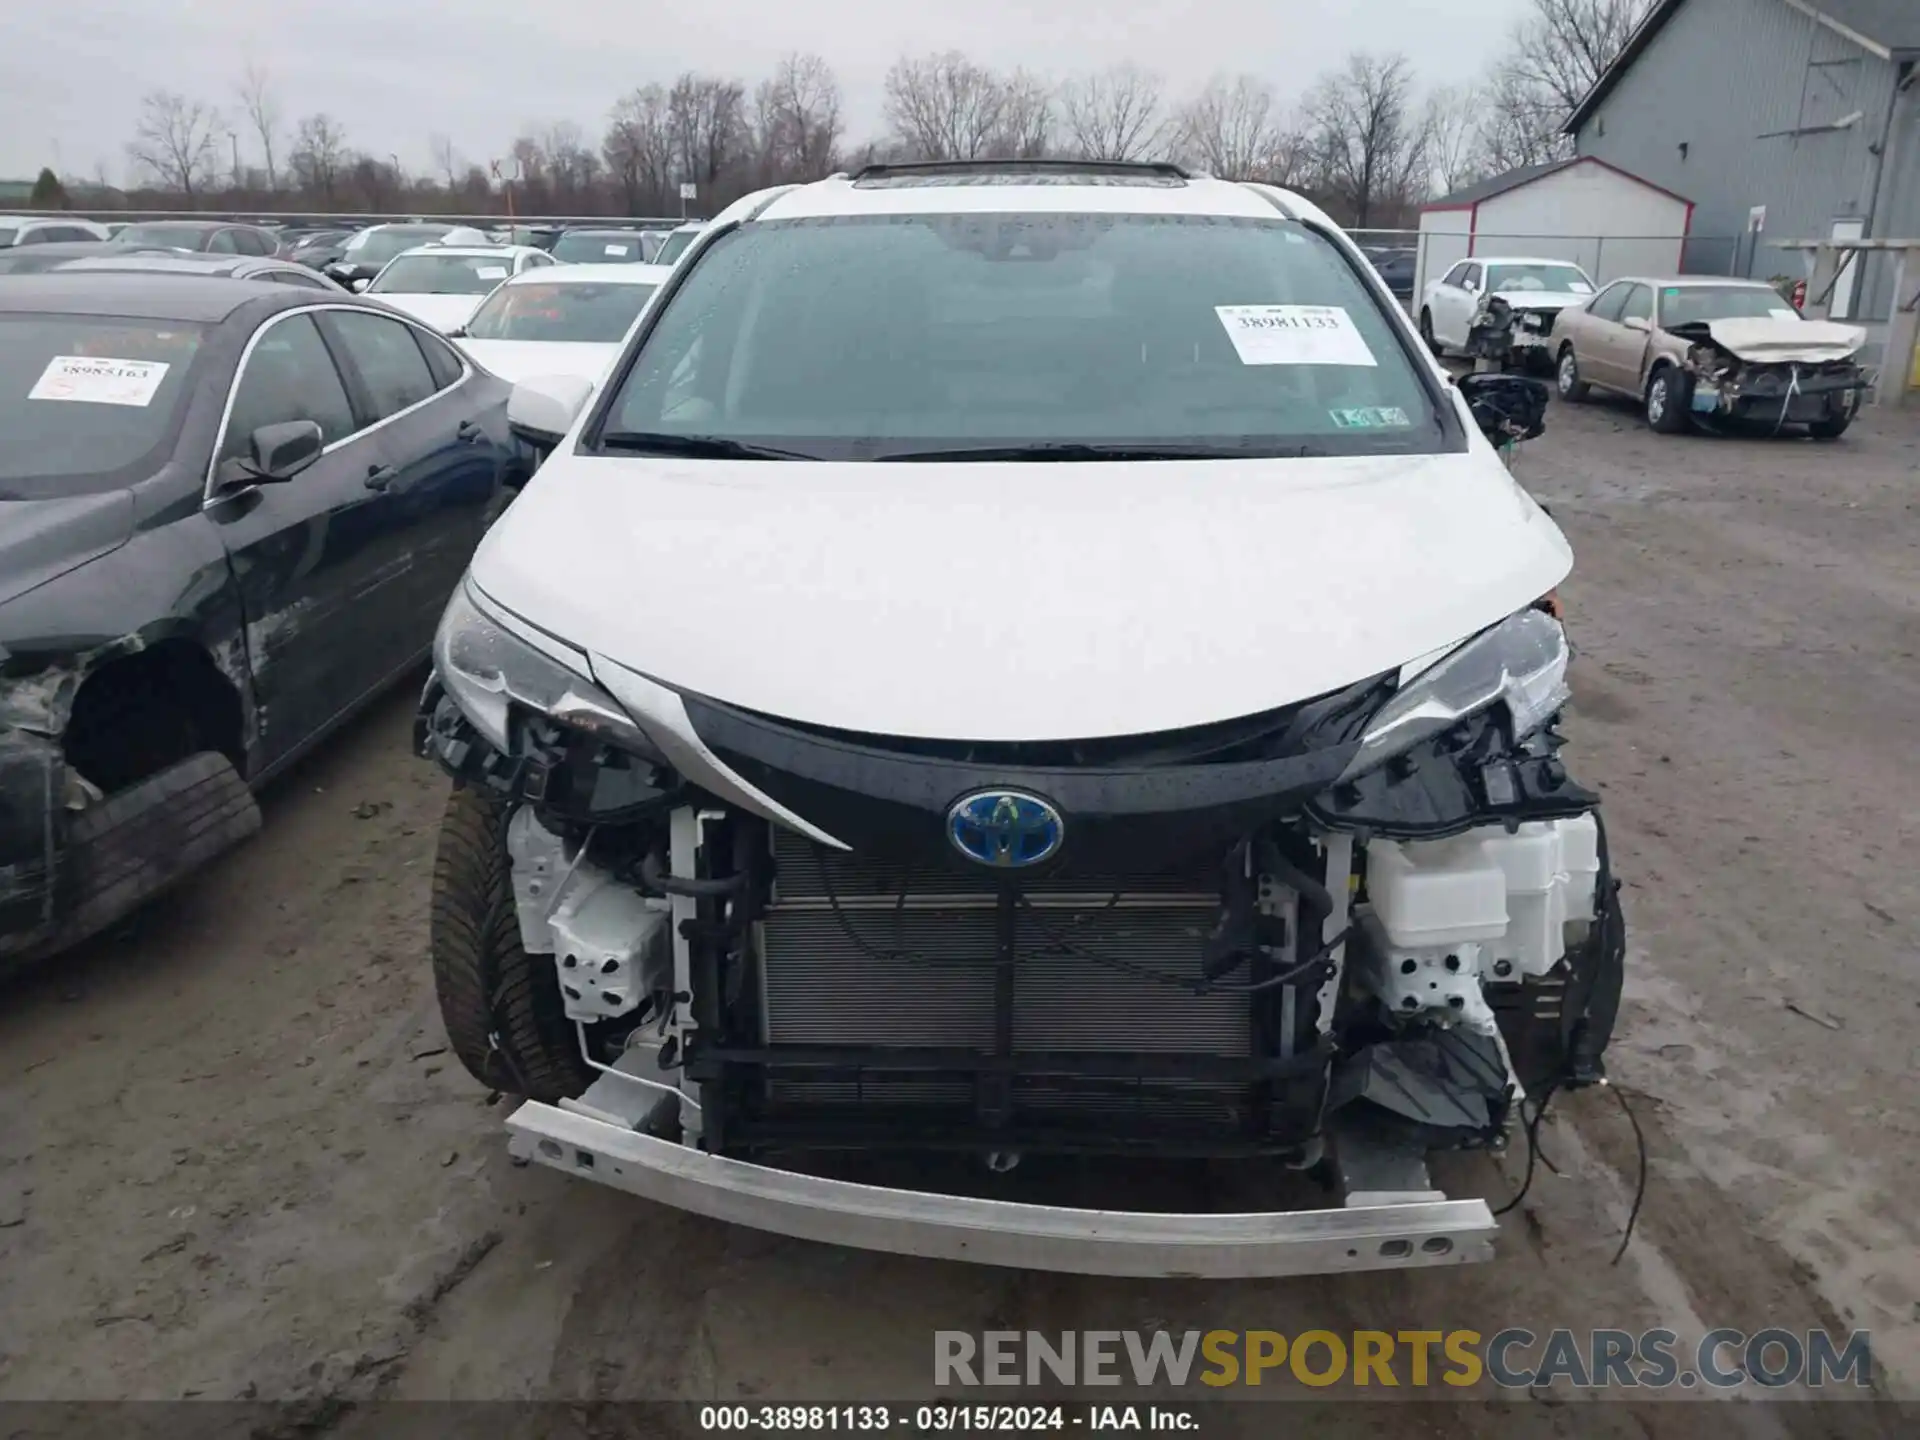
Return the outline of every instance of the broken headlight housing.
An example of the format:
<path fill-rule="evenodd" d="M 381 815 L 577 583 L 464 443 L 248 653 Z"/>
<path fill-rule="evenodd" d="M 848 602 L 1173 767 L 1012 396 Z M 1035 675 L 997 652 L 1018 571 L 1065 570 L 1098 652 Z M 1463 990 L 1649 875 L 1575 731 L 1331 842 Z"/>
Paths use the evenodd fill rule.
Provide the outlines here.
<path fill-rule="evenodd" d="M 477 596 L 469 583 L 461 584 L 445 609 L 433 646 L 434 671 L 461 712 L 489 743 L 503 753 L 511 752 L 511 711 L 516 705 L 651 762 L 666 765 L 656 745 L 615 700 L 589 678 L 591 670 L 587 657 L 558 641 L 513 624 Z"/>
<path fill-rule="evenodd" d="M 1412 745 L 1496 704 L 1506 704 L 1516 742 L 1538 729 L 1563 707 L 1569 695 L 1566 677 L 1570 652 L 1561 622 L 1541 609 L 1529 607 L 1467 641 L 1400 689 L 1369 721 L 1358 750 L 1340 778 L 1349 779 L 1407 750 Z"/>

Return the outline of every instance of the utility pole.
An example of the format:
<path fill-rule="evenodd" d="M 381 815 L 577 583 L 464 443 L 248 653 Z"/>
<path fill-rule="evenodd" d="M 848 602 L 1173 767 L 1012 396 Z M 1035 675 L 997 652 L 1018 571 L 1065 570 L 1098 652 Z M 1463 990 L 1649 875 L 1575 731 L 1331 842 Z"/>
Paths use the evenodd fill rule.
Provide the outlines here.
<path fill-rule="evenodd" d="M 238 146 L 237 131 L 229 131 L 232 153 L 233 179 L 233 187 L 237 192 L 242 186 L 242 178 L 240 156 Z"/>

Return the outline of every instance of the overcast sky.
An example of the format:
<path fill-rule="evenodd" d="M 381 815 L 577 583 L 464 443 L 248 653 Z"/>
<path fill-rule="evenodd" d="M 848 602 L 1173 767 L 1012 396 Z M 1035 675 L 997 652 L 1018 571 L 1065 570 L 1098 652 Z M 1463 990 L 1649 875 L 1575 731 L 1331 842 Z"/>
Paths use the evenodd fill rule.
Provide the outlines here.
<path fill-rule="evenodd" d="M 999 68 L 1021 64 L 1055 76 L 1125 61 L 1158 71 L 1176 92 L 1197 88 L 1213 73 L 1253 71 L 1292 98 L 1352 49 L 1401 50 L 1431 84 L 1458 81 L 1480 69 L 1521 0 L 1110 0 L 680 0 L 672 6 L 617 0 L 129 0 L 0 0 L 0 178 L 30 178 L 46 163 L 66 174 L 126 179 L 124 153 L 141 94 L 164 87 L 235 110 L 234 86 L 250 60 L 270 72 L 288 131 L 298 115 L 324 109 L 344 123 L 351 145 L 425 171 L 433 132 L 449 134 L 463 158 L 482 161 L 502 155 L 516 134 L 567 119 L 597 138 L 613 100 L 636 86 L 695 68 L 756 82 L 784 52 L 810 49 L 827 59 L 841 80 L 852 139 L 880 131 L 882 77 L 896 56 L 956 48 Z"/>

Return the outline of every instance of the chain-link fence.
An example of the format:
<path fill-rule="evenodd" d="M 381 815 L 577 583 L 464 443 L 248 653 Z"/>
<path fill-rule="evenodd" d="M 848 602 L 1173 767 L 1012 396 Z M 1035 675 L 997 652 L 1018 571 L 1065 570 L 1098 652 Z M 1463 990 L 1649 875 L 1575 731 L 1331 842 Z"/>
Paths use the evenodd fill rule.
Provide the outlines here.
<path fill-rule="evenodd" d="M 1416 257 L 1416 285 L 1422 289 L 1461 260 L 1505 257 L 1562 260 L 1577 264 L 1600 285 L 1625 275 L 1657 277 L 1679 274 L 1733 276 L 1765 280 L 1771 278 L 1776 259 L 1768 253 L 1753 254 L 1749 236 L 1681 235 L 1645 236 L 1516 235 L 1476 231 L 1424 231 L 1363 229 L 1350 232 L 1357 243 L 1366 249 L 1412 251 Z"/>

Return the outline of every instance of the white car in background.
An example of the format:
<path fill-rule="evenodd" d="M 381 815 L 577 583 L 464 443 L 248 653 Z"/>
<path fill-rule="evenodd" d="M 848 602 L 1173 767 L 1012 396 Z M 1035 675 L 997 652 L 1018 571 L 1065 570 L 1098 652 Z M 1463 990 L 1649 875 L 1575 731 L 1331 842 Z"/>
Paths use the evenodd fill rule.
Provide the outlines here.
<path fill-rule="evenodd" d="M 387 263 L 364 292 L 445 333 L 465 325 L 488 294 L 503 282 L 528 270 L 557 264 L 547 253 L 531 246 L 452 245 L 437 243 L 409 249 Z"/>
<path fill-rule="evenodd" d="M 1538 350 L 1542 356 L 1550 356 L 1550 339 L 1555 319 L 1563 308 L 1584 304 L 1596 292 L 1594 282 L 1579 265 L 1556 259 L 1488 256 L 1462 260 L 1425 288 L 1418 316 L 1420 334 L 1436 355 L 1467 348 L 1476 317 L 1492 298 L 1502 301 L 1514 312 L 1511 343 L 1514 351 Z"/>
<path fill-rule="evenodd" d="M 110 238 L 106 228 L 93 222 L 71 217 L 47 217 L 0 215 L 0 247 L 6 248 L 36 244 L 104 241 Z"/>
<path fill-rule="evenodd" d="M 526 271 L 500 285 L 483 302 L 466 325 L 451 331 L 459 348 L 484 369 L 512 382 L 537 377 L 571 377 L 597 385 L 650 298 L 670 273 L 669 267 L 639 264 L 562 264 Z"/>
<path fill-rule="evenodd" d="M 708 228 L 708 222 L 689 222 L 677 227 L 669 233 L 654 257 L 654 263 L 669 266 L 676 262 L 698 236 Z"/>

